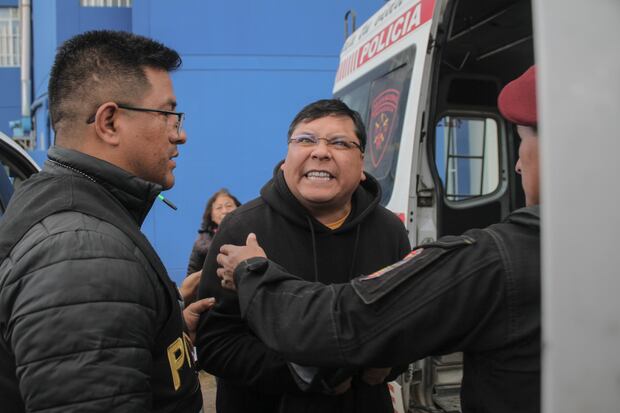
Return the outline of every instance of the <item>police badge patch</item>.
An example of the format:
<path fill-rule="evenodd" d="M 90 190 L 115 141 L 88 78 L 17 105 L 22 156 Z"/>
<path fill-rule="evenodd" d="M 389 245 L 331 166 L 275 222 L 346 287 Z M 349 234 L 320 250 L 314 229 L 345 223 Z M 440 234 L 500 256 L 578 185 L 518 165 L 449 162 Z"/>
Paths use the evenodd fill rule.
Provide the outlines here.
<path fill-rule="evenodd" d="M 370 131 L 370 152 L 372 165 L 376 170 L 383 159 L 389 146 L 394 130 L 394 126 L 397 122 L 397 111 L 400 93 L 397 89 L 391 88 L 385 90 L 374 98 L 372 103 L 369 127 Z"/>
<path fill-rule="evenodd" d="M 359 281 L 365 281 L 379 277 L 388 271 L 400 267 L 411 259 L 420 254 L 425 248 L 419 248 L 412 251 L 405 256 L 402 260 L 381 269 L 369 275 L 358 277 Z"/>
<path fill-rule="evenodd" d="M 476 241 L 472 237 L 464 236 L 446 236 L 435 242 L 426 244 L 414 250 L 400 261 L 369 275 L 357 277 L 352 280 L 351 284 L 355 292 L 365 304 L 371 304 L 390 294 L 394 290 L 405 283 L 411 286 L 423 279 L 427 268 L 443 256 L 451 251 L 474 245 Z"/>

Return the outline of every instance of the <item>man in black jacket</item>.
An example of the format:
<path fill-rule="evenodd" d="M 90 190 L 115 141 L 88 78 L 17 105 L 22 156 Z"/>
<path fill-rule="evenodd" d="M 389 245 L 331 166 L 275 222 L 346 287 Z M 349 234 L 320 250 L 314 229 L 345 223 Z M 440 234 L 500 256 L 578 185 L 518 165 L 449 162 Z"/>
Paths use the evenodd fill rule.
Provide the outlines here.
<path fill-rule="evenodd" d="M 3 411 L 92 412 L 197 412 L 203 407 L 200 389 L 192 361 L 190 339 L 181 313 L 180 296 L 151 245 L 139 228 L 158 194 L 174 184 L 174 159 L 187 137 L 181 125 L 183 114 L 175 112 L 176 101 L 169 73 L 182 64 L 177 52 L 144 37 L 122 32 L 98 31 L 78 35 L 64 43 L 58 51 L 50 76 L 49 93 L 51 117 L 57 144 L 50 149 L 42 172 L 31 177 L 16 191 L 0 225 L 0 405 Z M 187 324 L 197 323 L 197 313 L 211 306 L 210 301 L 200 301 L 185 310 Z"/>
<path fill-rule="evenodd" d="M 516 170 L 521 174 L 527 206 L 514 212 L 502 223 L 483 229 L 470 230 L 460 237 L 448 236 L 413 250 L 406 259 L 375 273 L 356 278 L 349 283 L 327 287 L 300 280 L 273 262 L 267 261 L 254 236 L 249 236 L 246 247 L 223 246 L 217 262 L 225 266 L 217 271 L 227 282 L 236 282 L 242 313 L 251 328 L 265 344 L 297 363 L 325 366 L 393 365 L 426 357 L 460 351 L 464 352 L 464 373 L 461 394 L 463 412 L 533 413 L 540 411 L 540 245 L 538 147 L 535 83 L 535 68 L 532 67 L 520 77 L 506 86 L 499 97 L 499 108 L 505 118 L 517 124 L 521 142 Z"/>
<path fill-rule="evenodd" d="M 201 297 L 214 296 L 219 303 L 200 320 L 197 342 L 200 367 L 218 377 L 217 412 L 365 412 L 393 412 L 391 399 L 384 380 L 391 370 L 380 364 L 368 364 L 359 369 L 339 370 L 322 370 L 290 364 L 281 353 L 270 350 L 251 332 L 241 318 L 236 295 L 222 288 L 216 273 L 216 257 L 221 245 L 228 243 L 243 243 L 250 232 L 258 234 L 266 251 L 279 262 L 305 279 L 326 284 L 346 282 L 359 272 L 371 272 L 403 257 L 409 250 L 409 244 L 403 223 L 395 215 L 379 205 L 381 194 L 377 181 L 363 172 L 363 155 L 366 138 L 365 129 L 359 114 L 338 100 L 321 100 L 306 106 L 293 120 L 289 129 L 289 145 L 285 161 L 275 172 L 273 178 L 262 188 L 260 197 L 240 207 L 227 216 L 216 235 L 204 266 L 199 293 Z"/>

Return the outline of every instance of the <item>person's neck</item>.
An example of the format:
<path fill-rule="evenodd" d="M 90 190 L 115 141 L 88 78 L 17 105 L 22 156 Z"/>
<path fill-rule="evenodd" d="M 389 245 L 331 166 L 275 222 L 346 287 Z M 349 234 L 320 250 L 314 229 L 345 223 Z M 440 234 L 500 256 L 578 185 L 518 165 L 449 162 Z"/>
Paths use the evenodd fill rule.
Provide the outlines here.
<path fill-rule="evenodd" d="M 341 207 L 337 208 L 332 207 L 328 208 L 323 208 L 315 206 L 306 206 L 312 216 L 318 221 L 322 224 L 326 226 L 335 222 L 347 216 L 351 211 L 351 201 Z"/>
<path fill-rule="evenodd" d="M 123 152 L 119 150 L 117 146 L 106 145 L 103 141 L 86 137 L 82 142 L 70 140 L 63 142 L 57 143 L 57 145 L 67 149 L 74 150 L 109 163 L 119 168 L 132 175 L 136 175 L 132 169 L 131 165 L 124 155 Z"/>
<path fill-rule="evenodd" d="M 86 137 L 82 140 L 77 139 L 70 137 L 63 137 L 64 138 L 56 140 L 55 145 L 56 146 L 75 151 L 88 155 L 95 158 L 104 160 L 105 161 L 116 165 L 114 161 L 110 159 L 107 155 L 107 151 L 103 148 L 92 143 L 92 140 Z"/>

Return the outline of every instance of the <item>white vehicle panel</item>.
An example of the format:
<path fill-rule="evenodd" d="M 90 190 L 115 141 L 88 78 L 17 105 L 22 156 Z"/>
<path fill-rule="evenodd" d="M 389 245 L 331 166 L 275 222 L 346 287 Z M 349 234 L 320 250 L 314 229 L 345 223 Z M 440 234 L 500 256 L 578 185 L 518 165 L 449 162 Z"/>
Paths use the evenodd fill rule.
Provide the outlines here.
<path fill-rule="evenodd" d="M 425 95 L 422 85 L 427 61 L 427 51 L 433 20 L 434 9 L 436 4 L 435 0 L 402 0 L 389 2 L 348 38 L 341 52 L 341 60 L 334 88 L 334 95 L 339 94 L 384 64 L 414 46 L 413 69 L 407 68 L 411 73 L 409 88 L 402 93 L 407 93 L 406 101 L 397 102 L 396 106 L 404 106 L 400 145 L 394 180 L 389 200 L 385 206 L 400 216 L 403 221 L 407 221 L 413 154 L 418 128 L 419 111 L 409 109 L 419 107 L 421 96 Z M 367 146 L 366 157 L 370 156 L 368 146 L 374 144 L 370 114 L 366 120 L 369 141 Z"/>

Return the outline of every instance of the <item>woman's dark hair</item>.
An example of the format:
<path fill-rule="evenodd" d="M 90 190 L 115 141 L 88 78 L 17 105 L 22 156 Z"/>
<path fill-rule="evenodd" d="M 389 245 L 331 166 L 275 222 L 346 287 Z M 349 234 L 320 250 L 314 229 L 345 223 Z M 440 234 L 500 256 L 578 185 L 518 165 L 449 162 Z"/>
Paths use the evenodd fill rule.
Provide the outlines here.
<path fill-rule="evenodd" d="M 211 196 L 207 202 L 205 210 L 203 214 L 202 223 L 201 228 L 199 232 L 213 232 L 217 229 L 218 225 L 212 221 L 212 217 L 211 214 L 214 202 L 220 196 L 226 196 L 232 199 L 237 207 L 241 205 L 240 201 L 234 196 L 226 188 L 222 188 Z"/>

